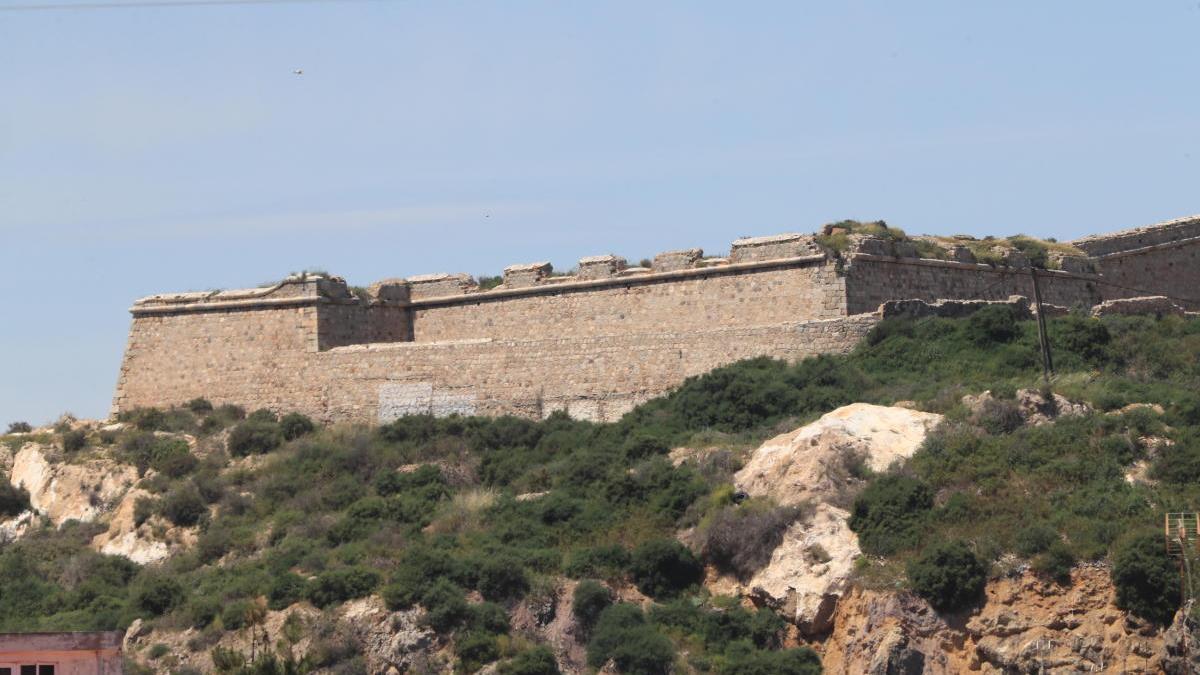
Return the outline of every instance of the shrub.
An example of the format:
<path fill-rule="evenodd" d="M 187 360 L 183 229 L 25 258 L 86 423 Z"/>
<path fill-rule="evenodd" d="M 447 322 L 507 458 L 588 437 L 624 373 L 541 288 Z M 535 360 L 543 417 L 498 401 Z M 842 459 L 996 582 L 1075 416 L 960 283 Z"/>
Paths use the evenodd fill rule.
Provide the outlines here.
<path fill-rule="evenodd" d="M 718 675 L 819 675 L 823 672 L 820 659 L 812 649 L 806 647 L 776 651 L 755 650 L 748 642 L 733 643 L 726 651 L 724 663 L 717 670 Z"/>
<path fill-rule="evenodd" d="M 186 404 L 187 409 L 196 414 L 206 414 L 213 411 L 213 406 L 211 402 L 204 398 L 198 398 L 193 399 Z"/>
<path fill-rule="evenodd" d="M 963 328 L 966 337 L 978 346 L 985 346 L 1010 342 L 1020 335 L 1021 331 L 1014 308 L 1006 304 L 987 305 L 968 317 Z"/>
<path fill-rule="evenodd" d="M 140 526 L 156 513 L 158 509 L 158 499 L 143 496 L 136 499 L 134 506 L 134 522 L 136 526 Z"/>
<path fill-rule="evenodd" d="M 1011 433 L 1022 427 L 1024 421 L 1018 404 L 1013 401 L 991 398 L 984 401 L 977 415 L 977 422 L 989 433 L 995 435 Z"/>
<path fill-rule="evenodd" d="M 131 599 L 136 608 L 153 616 L 159 616 L 174 608 L 181 603 L 185 595 L 182 585 L 176 580 L 163 574 L 155 574 L 142 577 L 133 587 Z"/>
<path fill-rule="evenodd" d="M 923 483 L 915 479 L 899 475 L 885 475 L 871 482 L 855 500 L 848 524 L 850 528 L 858 534 L 861 547 L 864 552 L 874 555 L 890 555 L 901 550 L 914 547 L 920 540 L 921 530 L 933 505 L 932 491 Z"/>
<path fill-rule="evenodd" d="M 500 653 L 496 639 L 492 634 L 469 631 L 455 639 L 455 652 L 459 656 L 463 672 L 475 672 L 484 665 L 499 659 Z"/>
<path fill-rule="evenodd" d="M 33 427 L 28 422 L 20 421 L 14 421 L 9 424 L 7 430 L 6 434 L 29 433 L 33 431 Z"/>
<path fill-rule="evenodd" d="M 1070 548 L 1060 542 L 1054 542 L 1034 560 L 1033 567 L 1034 571 L 1040 575 L 1050 578 L 1061 584 L 1068 584 L 1071 579 L 1071 572 L 1075 564 L 1075 558 Z"/>
<path fill-rule="evenodd" d="M 156 643 L 148 650 L 147 655 L 149 659 L 156 660 L 164 656 L 170 652 L 169 646 L 163 643 Z"/>
<path fill-rule="evenodd" d="M 260 418 L 249 418 L 236 426 L 229 436 L 228 443 L 229 452 L 234 456 L 239 457 L 254 454 L 265 454 L 279 447 L 283 441 L 283 434 L 278 423 Z"/>
<path fill-rule="evenodd" d="M 803 515 L 799 507 L 772 507 L 748 503 L 743 505 L 726 507 L 715 515 L 705 530 L 701 553 L 704 559 L 723 572 L 735 574 L 739 579 L 746 580 L 769 563 L 772 553 L 781 541 L 788 527 Z"/>
<path fill-rule="evenodd" d="M 197 458 L 191 454 L 188 444 L 181 439 L 165 439 L 159 439 L 152 445 L 149 467 L 172 478 L 179 478 L 193 471 L 198 463 Z"/>
<path fill-rule="evenodd" d="M 443 578 L 436 581 L 421 594 L 420 601 L 426 611 L 425 622 L 438 633 L 447 633 L 463 623 L 469 616 L 469 609 L 465 599 L 463 590 L 451 582 Z"/>
<path fill-rule="evenodd" d="M 634 582 L 642 592 L 652 597 L 670 597 L 700 581 L 703 576 L 703 568 L 692 552 L 677 541 L 668 539 L 648 541 L 633 551 L 630 570 Z"/>
<path fill-rule="evenodd" d="M 1118 607 L 1160 625 L 1170 624 L 1179 605 L 1179 575 L 1178 568 L 1165 551 L 1161 534 L 1149 531 L 1131 537 L 1120 544 L 1113 555 L 1112 577 L 1117 593 L 1116 598 Z"/>
<path fill-rule="evenodd" d="M 240 652 L 233 649 L 216 646 L 211 650 L 210 655 L 215 669 L 219 672 L 229 672 L 241 670 L 246 664 L 245 656 Z"/>
<path fill-rule="evenodd" d="M 196 487 L 189 482 L 172 489 L 162 500 L 159 506 L 159 512 L 174 524 L 185 527 L 196 525 L 202 517 L 208 515 L 208 508 Z"/>
<path fill-rule="evenodd" d="M 567 575 L 574 578 L 594 577 L 608 579 L 614 579 L 623 575 L 630 563 L 630 555 L 628 550 L 618 544 L 609 544 L 573 550 L 564 569 Z"/>
<path fill-rule="evenodd" d="M 64 452 L 69 453 L 74 453 L 79 451 L 86 447 L 87 443 L 87 435 L 85 431 L 81 430 L 71 430 L 62 434 L 62 443 Z"/>
<path fill-rule="evenodd" d="M 356 566 L 327 571 L 320 573 L 309 588 L 307 593 L 309 600 L 319 607 L 325 607 L 368 595 L 378 586 L 380 579 L 379 574 L 373 570 L 363 567 Z"/>
<path fill-rule="evenodd" d="M 286 572 L 274 577 L 267 595 L 269 608 L 273 610 L 282 610 L 307 596 L 308 590 L 308 581 L 302 577 L 292 572 Z"/>
<path fill-rule="evenodd" d="M 1059 538 L 1058 532 L 1047 523 L 1039 522 L 1020 529 L 1016 535 L 1016 552 L 1025 557 L 1030 557 L 1043 552 L 1050 548 Z"/>
<path fill-rule="evenodd" d="M 1109 347 L 1113 337 L 1104 323 L 1096 319 L 1070 315 L 1054 322 L 1050 337 L 1055 347 L 1076 354 L 1088 365 L 1099 366 L 1110 358 Z"/>
<path fill-rule="evenodd" d="M 549 648 L 539 645 L 520 653 L 510 661 L 500 665 L 499 670 L 499 675 L 561 675 L 553 653 Z"/>
<path fill-rule="evenodd" d="M 521 562 L 513 557 L 505 555 L 493 555 L 484 559 L 479 566 L 479 572 L 477 588 L 486 599 L 500 601 L 520 597 L 528 590 L 528 580 Z"/>
<path fill-rule="evenodd" d="M 961 541 L 951 541 L 931 546 L 907 566 L 908 578 L 915 592 L 927 600 L 936 609 L 942 611 L 953 611 L 967 606 L 975 602 L 982 596 L 986 580 L 986 569 L 983 562 Z"/>
<path fill-rule="evenodd" d="M 617 604 L 606 609 L 599 618 L 587 647 L 587 661 L 592 667 L 600 668 L 611 659 L 615 664 L 619 672 L 631 675 L 665 675 L 670 672 L 675 655 L 672 643 L 647 622 L 643 613 L 638 607 L 627 604 Z"/>
<path fill-rule="evenodd" d="M 483 602 L 469 606 L 468 626 L 470 630 L 495 635 L 503 635 L 509 631 L 509 617 L 503 606 L 490 602 Z"/>
<path fill-rule="evenodd" d="M 15 516 L 31 508 L 29 500 L 29 493 L 23 488 L 17 487 L 11 484 L 7 479 L 0 477 L 0 516 Z"/>
<path fill-rule="evenodd" d="M 576 586 L 573 596 L 572 612 L 582 628 L 585 635 L 592 629 L 602 612 L 612 604 L 613 598 L 609 589 L 603 585 L 594 581 L 586 580 L 581 582 Z"/>
<path fill-rule="evenodd" d="M 279 423 L 281 431 L 285 440 L 293 440 L 314 431 L 315 426 L 311 419 L 304 415 L 299 413 L 292 412 L 285 415 L 280 419 Z"/>

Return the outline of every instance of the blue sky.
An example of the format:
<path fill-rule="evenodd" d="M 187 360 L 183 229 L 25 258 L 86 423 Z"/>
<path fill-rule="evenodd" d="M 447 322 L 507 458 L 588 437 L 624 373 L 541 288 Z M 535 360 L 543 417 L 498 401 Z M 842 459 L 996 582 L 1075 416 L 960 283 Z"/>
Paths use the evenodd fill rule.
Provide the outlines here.
<path fill-rule="evenodd" d="M 721 253 L 736 236 L 811 230 L 832 219 L 881 218 L 912 233 L 1035 234 L 1063 239 L 1200 212 L 1200 1 L 965 2 L 360 2 L 60 11 L 1 11 L 13 1 L 0 0 L 0 317 L 0 420 L 48 421 L 64 411 L 95 418 L 107 413 L 135 298 L 161 291 L 253 286 L 302 268 L 323 267 L 363 286 L 379 278 L 442 271 L 496 273 L 507 264 L 547 259 L 568 268 L 581 256 L 612 252 L 635 259 L 687 245 Z"/>

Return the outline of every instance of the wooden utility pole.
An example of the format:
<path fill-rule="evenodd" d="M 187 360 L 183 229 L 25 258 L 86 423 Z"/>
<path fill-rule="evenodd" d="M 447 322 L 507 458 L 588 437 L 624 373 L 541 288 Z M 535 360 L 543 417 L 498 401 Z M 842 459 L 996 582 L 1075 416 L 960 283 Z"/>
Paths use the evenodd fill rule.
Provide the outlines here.
<path fill-rule="evenodd" d="M 1047 331 L 1039 281 L 1036 268 L 1031 266 L 1030 271 L 1033 286 L 1036 311 L 1036 317 L 1043 369 L 1044 380 L 1048 383 L 1054 371 Z"/>

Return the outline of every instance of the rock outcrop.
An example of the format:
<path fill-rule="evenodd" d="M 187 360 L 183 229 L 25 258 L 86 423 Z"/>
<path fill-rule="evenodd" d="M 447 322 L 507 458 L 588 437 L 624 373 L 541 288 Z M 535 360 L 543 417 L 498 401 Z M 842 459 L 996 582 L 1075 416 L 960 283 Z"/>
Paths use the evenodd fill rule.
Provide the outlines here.
<path fill-rule="evenodd" d="M 56 527 L 68 520 L 91 522 L 112 509 L 138 479 L 137 468 L 104 459 L 88 459 L 79 464 L 51 463 L 48 458 L 51 448 L 33 443 L 24 445 L 14 456 L 9 482 L 28 491 L 31 505 L 36 512 L 47 517 Z"/>
<path fill-rule="evenodd" d="M 751 496 L 769 497 L 781 505 L 811 504 L 814 510 L 788 529 L 768 564 L 743 585 L 727 579 L 713 579 L 713 587 L 751 597 L 756 602 L 779 610 L 807 636 L 818 636 L 830 631 L 838 599 L 847 589 L 854 559 L 861 554 L 856 536 L 847 525 L 847 508 L 862 483 L 860 467 L 882 472 L 895 462 L 912 456 L 931 429 L 941 421 L 942 416 L 908 409 L 858 403 L 836 409 L 810 424 L 767 441 L 755 451 L 744 468 L 735 475 L 735 484 Z"/>
<path fill-rule="evenodd" d="M 1070 586 L 1063 587 L 1028 572 L 988 582 L 985 602 L 972 613 L 939 615 L 926 602 L 907 592 L 852 589 L 839 602 L 833 630 L 821 648 L 825 672 L 831 675 L 867 673 L 874 674 L 932 675 L 965 673 L 1163 673 L 1164 634 L 1152 626 L 1131 618 L 1114 605 L 1115 593 L 1107 568 L 1090 564 L 1074 569 Z"/>

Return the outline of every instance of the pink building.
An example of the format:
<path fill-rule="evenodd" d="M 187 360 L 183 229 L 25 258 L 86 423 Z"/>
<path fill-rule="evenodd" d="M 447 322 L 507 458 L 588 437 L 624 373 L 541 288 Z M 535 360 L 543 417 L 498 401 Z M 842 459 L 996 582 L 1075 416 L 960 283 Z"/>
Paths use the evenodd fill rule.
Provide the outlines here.
<path fill-rule="evenodd" d="M 30 633 L 0 633 L 0 675 L 116 675 L 123 672 L 121 651 L 123 636 L 121 631 L 98 632 Z"/>

